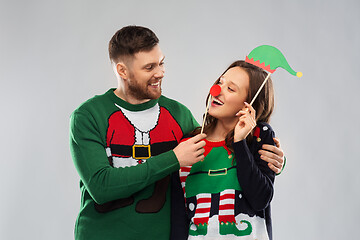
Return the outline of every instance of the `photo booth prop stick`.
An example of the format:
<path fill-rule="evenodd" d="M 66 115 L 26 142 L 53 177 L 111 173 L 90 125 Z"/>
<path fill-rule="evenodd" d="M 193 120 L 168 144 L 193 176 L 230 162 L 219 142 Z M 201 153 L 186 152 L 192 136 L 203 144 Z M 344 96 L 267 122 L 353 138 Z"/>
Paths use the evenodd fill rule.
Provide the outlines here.
<path fill-rule="evenodd" d="M 204 127 L 205 121 L 209 107 L 209 106 L 211 102 L 213 97 L 215 97 L 219 95 L 221 91 L 221 87 L 218 85 L 213 85 L 210 90 L 210 94 L 207 104 L 204 119 L 203 117 L 203 121 L 201 130 L 201 134 L 203 133 L 203 129 Z"/>
<path fill-rule="evenodd" d="M 278 67 L 283 68 L 291 74 L 298 77 L 302 77 L 302 72 L 295 72 L 289 65 L 283 54 L 276 48 L 272 46 L 266 45 L 262 45 L 257 47 L 251 51 L 249 55 L 246 57 L 245 61 L 261 68 L 268 72 L 268 74 L 257 92 L 250 103 L 251 106 L 264 86 L 271 74 L 275 72 Z"/>

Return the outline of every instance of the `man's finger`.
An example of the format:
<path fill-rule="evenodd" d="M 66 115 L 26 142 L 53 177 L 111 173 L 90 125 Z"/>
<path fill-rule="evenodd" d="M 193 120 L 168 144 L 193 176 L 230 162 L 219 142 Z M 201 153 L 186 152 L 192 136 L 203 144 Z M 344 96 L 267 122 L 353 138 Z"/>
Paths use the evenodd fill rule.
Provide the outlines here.
<path fill-rule="evenodd" d="M 274 164 L 268 163 L 269 168 L 277 174 L 279 174 L 281 171 L 282 170 L 278 168 L 273 165 Z"/>
<path fill-rule="evenodd" d="M 206 134 L 204 133 L 200 134 L 199 134 L 195 136 L 188 140 L 194 141 L 192 142 L 196 143 L 205 138 L 206 138 Z"/>
<path fill-rule="evenodd" d="M 264 155 L 270 158 L 276 159 L 280 158 L 277 154 L 271 151 L 259 150 L 259 153 L 262 155 Z"/>
<path fill-rule="evenodd" d="M 277 155 L 279 155 L 281 158 L 283 155 L 283 153 L 279 148 L 272 145 L 267 144 L 263 144 L 262 149 L 273 152 L 274 153 Z"/>
<path fill-rule="evenodd" d="M 195 145 L 196 149 L 202 149 L 206 144 L 207 143 L 203 140 L 198 141 L 200 142 L 195 143 Z"/>
<path fill-rule="evenodd" d="M 198 156 L 197 159 L 199 161 L 203 161 L 205 157 L 203 154 L 202 154 Z"/>
<path fill-rule="evenodd" d="M 200 155 L 204 154 L 205 150 L 202 146 L 201 148 L 199 148 L 196 152 L 197 155 Z"/>
<path fill-rule="evenodd" d="M 261 159 L 267 162 L 272 164 L 278 168 L 282 169 L 280 168 L 282 168 L 282 163 L 279 161 L 277 161 L 280 160 L 280 158 L 277 158 L 278 160 L 274 160 L 276 159 L 269 157 L 265 155 L 261 155 Z"/>
<path fill-rule="evenodd" d="M 279 149 L 280 147 L 280 140 L 277 138 L 273 138 L 274 142 Z"/>

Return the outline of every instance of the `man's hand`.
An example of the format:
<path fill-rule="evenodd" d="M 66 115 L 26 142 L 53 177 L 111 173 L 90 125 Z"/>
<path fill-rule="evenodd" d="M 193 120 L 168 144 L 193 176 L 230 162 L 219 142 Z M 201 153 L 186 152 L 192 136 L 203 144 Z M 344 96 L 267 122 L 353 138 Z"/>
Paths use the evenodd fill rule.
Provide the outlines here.
<path fill-rule="evenodd" d="M 259 154 L 261 155 L 261 159 L 267 162 L 268 162 L 268 164 L 269 168 L 277 174 L 279 174 L 281 171 L 283 167 L 284 163 L 284 153 L 280 145 L 280 141 L 278 138 L 274 138 L 274 143 L 275 141 L 276 146 L 265 144 L 262 146 L 263 150 L 259 150 Z"/>
<path fill-rule="evenodd" d="M 206 134 L 199 134 L 195 136 L 183 142 L 182 142 L 176 147 L 173 150 L 179 162 L 180 166 L 180 167 L 189 166 L 204 159 L 204 155 L 203 154 L 205 151 L 203 147 L 206 145 L 205 141 L 200 141 L 206 137 Z"/>

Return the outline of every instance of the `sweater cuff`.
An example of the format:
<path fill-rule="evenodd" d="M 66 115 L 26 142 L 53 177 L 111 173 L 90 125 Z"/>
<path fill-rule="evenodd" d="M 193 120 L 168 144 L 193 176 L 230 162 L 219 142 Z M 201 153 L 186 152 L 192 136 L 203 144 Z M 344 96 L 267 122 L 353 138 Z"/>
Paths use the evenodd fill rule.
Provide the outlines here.
<path fill-rule="evenodd" d="M 234 141 L 233 146 L 235 152 L 235 149 L 248 149 L 248 147 L 245 139 L 237 142 L 235 142 Z"/>
<path fill-rule="evenodd" d="M 173 150 L 170 150 L 159 155 L 154 157 L 154 158 L 158 158 L 156 161 L 157 166 L 158 164 L 159 169 L 163 169 L 163 171 L 169 174 L 176 171 L 180 169 L 180 165 L 175 154 Z"/>
<path fill-rule="evenodd" d="M 286 163 L 286 156 L 284 156 L 284 163 L 282 168 L 280 172 L 276 174 L 276 176 L 280 175 L 283 171 L 285 167 Z"/>

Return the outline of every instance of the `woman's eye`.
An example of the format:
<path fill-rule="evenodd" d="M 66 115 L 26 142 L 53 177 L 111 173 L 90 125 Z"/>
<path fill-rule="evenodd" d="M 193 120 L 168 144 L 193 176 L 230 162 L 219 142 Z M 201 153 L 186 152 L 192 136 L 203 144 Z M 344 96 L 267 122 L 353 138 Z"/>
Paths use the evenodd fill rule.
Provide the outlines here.
<path fill-rule="evenodd" d="M 234 92 L 234 91 L 235 90 L 230 87 L 228 87 L 229 91 Z"/>

